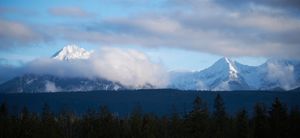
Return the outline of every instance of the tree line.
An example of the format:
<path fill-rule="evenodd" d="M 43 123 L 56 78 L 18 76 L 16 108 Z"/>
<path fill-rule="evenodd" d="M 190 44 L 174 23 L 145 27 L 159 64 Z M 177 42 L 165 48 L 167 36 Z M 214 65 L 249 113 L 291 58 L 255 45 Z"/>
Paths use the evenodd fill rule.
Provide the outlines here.
<path fill-rule="evenodd" d="M 154 114 L 143 113 L 140 107 L 135 108 L 128 117 L 119 117 L 110 112 L 106 106 L 100 107 L 98 111 L 92 109 L 87 111 L 82 116 L 78 116 L 71 111 L 66 109 L 55 115 L 51 110 L 49 106 L 45 104 L 40 114 L 30 112 L 25 106 L 17 115 L 13 115 L 8 112 L 8 106 L 3 102 L 0 107 L 0 137 L 3 138 L 75 138 L 107 138 L 154 138 L 158 137 L 173 138 L 250 138 L 300 138 L 300 112 L 298 108 L 287 109 L 287 106 L 280 102 L 279 98 L 275 98 L 270 108 L 267 108 L 264 104 L 258 103 L 254 106 L 254 113 L 250 116 L 245 109 L 241 109 L 236 115 L 231 116 L 226 113 L 224 102 L 221 96 L 217 95 L 214 102 L 214 109 L 210 112 L 206 104 L 198 95 L 193 102 L 193 109 L 184 115 L 180 115 L 175 112 L 170 116 L 159 117 Z"/>

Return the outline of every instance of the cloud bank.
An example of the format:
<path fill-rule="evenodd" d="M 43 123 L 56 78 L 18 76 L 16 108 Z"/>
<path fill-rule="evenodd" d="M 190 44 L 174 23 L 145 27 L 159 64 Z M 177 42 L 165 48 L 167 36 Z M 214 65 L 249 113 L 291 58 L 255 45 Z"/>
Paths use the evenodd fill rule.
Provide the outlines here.
<path fill-rule="evenodd" d="M 255 57 L 277 57 L 300 58 L 299 37 L 300 33 L 299 0 L 231 0 L 163 0 L 156 2 L 161 6 L 156 6 L 155 10 L 146 10 L 142 12 L 138 10 L 125 16 L 104 16 L 100 19 L 96 18 L 87 21 L 85 17 L 90 14 L 82 7 L 52 7 L 47 10 L 53 16 L 59 16 L 78 17 L 83 22 L 77 22 L 66 20 L 62 23 L 51 23 L 44 25 L 35 24 L 34 28 L 20 21 L 6 21 L 5 19 L 0 22 L 1 31 L 0 40 L 5 43 L 0 43 L 0 48 L 4 49 L 16 43 L 20 44 L 27 43 L 34 44 L 39 43 L 43 43 L 47 40 L 59 41 L 60 40 L 75 42 L 85 42 L 93 44 L 114 45 L 135 45 L 149 48 L 166 47 L 172 47 L 214 54 L 223 56 L 234 57 L 250 56 Z M 124 8 L 129 5 L 137 5 L 142 8 L 151 3 L 144 1 L 138 3 L 132 0 L 126 0 L 125 4 L 120 4 L 123 2 L 113 1 L 108 3 L 114 4 Z"/>
<path fill-rule="evenodd" d="M 145 86 L 150 84 L 157 88 L 165 87 L 168 82 L 168 77 L 167 73 L 164 69 L 161 64 L 154 63 L 144 54 L 138 51 L 134 50 L 127 50 L 115 48 L 110 48 L 106 47 L 94 52 L 92 57 L 88 59 L 78 60 L 63 61 L 47 58 L 43 58 L 37 59 L 25 65 L 21 70 L 22 74 L 26 73 L 45 74 L 49 74 L 58 76 L 63 77 L 86 77 L 91 79 L 98 78 L 104 78 L 112 81 L 119 82 L 124 85 L 131 88 L 141 88 Z M 55 88 L 50 82 L 49 89 Z"/>

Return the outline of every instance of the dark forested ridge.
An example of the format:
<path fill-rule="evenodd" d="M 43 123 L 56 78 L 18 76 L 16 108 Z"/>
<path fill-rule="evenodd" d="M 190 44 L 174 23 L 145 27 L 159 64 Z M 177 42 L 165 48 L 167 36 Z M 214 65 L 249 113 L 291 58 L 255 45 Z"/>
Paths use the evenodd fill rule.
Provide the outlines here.
<path fill-rule="evenodd" d="M 142 108 L 137 105 L 127 117 L 121 117 L 112 113 L 107 106 L 100 106 L 97 110 L 89 109 L 81 116 L 76 115 L 72 110 L 65 108 L 58 113 L 54 113 L 49 105 L 44 103 L 42 111 L 38 113 L 30 112 L 25 105 L 17 115 L 9 114 L 7 103 L 2 103 L 0 107 L 0 137 L 5 138 L 20 137 L 25 138 L 30 137 L 45 138 L 49 137 L 53 138 L 66 137 L 64 138 L 79 137 L 98 137 L 119 138 L 127 137 L 134 138 L 147 137 L 151 138 L 156 137 L 176 138 L 187 137 L 191 138 L 195 137 L 208 138 L 220 137 L 237 138 L 264 138 L 268 137 L 277 138 L 300 138 L 300 111 L 298 107 L 288 108 L 285 103 L 282 103 L 278 97 L 274 99 L 269 107 L 261 103 L 256 103 L 253 109 L 254 111 L 251 115 L 246 109 L 241 109 L 233 115 L 229 115 L 226 111 L 225 102 L 221 95 L 217 94 L 213 100 L 213 107 L 210 111 L 207 104 L 200 96 L 196 96 L 192 101 L 191 110 L 182 115 L 178 113 L 175 108 L 172 112 L 170 116 L 159 116 L 149 113 L 144 113 Z"/>
<path fill-rule="evenodd" d="M 296 106 L 300 106 L 300 92 L 292 91 L 294 92 L 282 91 L 284 92 L 276 91 L 232 91 L 228 92 L 224 91 L 223 92 L 201 91 L 185 91 L 169 89 L 153 89 L 149 90 L 134 90 L 112 91 L 102 91 L 80 92 L 67 92 L 45 93 L 31 93 L 0 94 L 0 103 L 5 102 L 9 105 L 9 112 L 16 113 L 22 110 L 23 106 L 27 106 L 29 111 L 40 113 L 44 103 L 47 103 L 55 114 L 66 108 L 71 109 L 75 114 L 80 115 L 84 114 L 89 109 L 97 109 L 101 106 L 107 106 L 111 112 L 120 116 L 124 117 L 128 116 L 135 106 L 139 106 L 147 113 L 152 113 L 161 116 L 169 116 L 174 109 L 181 115 L 182 115 L 192 110 L 192 102 L 196 96 L 200 96 L 202 100 L 206 102 L 209 110 L 213 110 L 214 106 L 213 101 L 217 94 L 220 94 L 224 100 L 226 111 L 230 116 L 236 114 L 241 108 L 245 108 L 251 115 L 254 112 L 253 107 L 257 102 L 265 104 L 268 108 L 276 97 L 277 97 L 290 108 Z"/>

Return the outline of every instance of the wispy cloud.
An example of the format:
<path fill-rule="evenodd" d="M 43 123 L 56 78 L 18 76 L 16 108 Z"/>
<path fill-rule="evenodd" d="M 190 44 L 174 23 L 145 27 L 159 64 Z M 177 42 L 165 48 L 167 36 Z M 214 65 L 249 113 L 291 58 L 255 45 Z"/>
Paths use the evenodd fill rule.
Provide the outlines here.
<path fill-rule="evenodd" d="M 37 28 L 34 28 L 29 25 L 25 24 L 21 22 L 5 20 L 0 20 L 0 41 L 1 41 L 0 45 L 0 49 L 9 49 L 13 47 L 25 46 L 28 44 L 29 44 L 48 41 L 46 40 L 51 38 L 49 36 L 49 38 L 43 33 L 38 31 Z"/>
<path fill-rule="evenodd" d="M 151 16 L 142 16 L 130 18 L 122 18 L 106 20 L 101 22 L 88 25 L 81 29 L 67 28 L 58 30 L 64 39 L 106 44 L 135 44 L 148 47 L 174 47 L 228 56 L 290 56 L 297 57 L 299 52 L 300 52 L 298 46 L 299 42 L 296 36 L 300 33 L 299 31 L 300 24 L 298 19 L 284 18 L 278 17 L 278 18 L 266 15 L 246 14 L 235 17 L 218 15 L 209 17 L 203 17 L 193 18 L 197 15 L 184 14 L 180 15 L 159 16 L 155 15 Z M 261 19 L 257 22 L 255 18 Z M 173 18 L 175 16 L 178 18 Z"/>
<path fill-rule="evenodd" d="M 83 8 L 77 7 L 55 7 L 51 8 L 47 11 L 52 15 L 56 16 L 69 17 L 89 17 L 93 16 L 93 14 L 82 9 Z"/>

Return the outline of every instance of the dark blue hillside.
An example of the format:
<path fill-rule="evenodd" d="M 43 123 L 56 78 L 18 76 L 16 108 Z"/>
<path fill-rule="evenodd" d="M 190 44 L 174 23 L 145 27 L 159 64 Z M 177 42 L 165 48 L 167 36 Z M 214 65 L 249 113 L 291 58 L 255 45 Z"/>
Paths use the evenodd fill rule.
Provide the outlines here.
<path fill-rule="evenodd" d="M 142 107 L 143 111 L 149 113 L 153 113 L 159 115 L 170 115 L 175 111 L 181 114 L 189 111 L 192 107 L 192 102 L 198 94 L 208 105 L 211 112 L 212 110 L 215 96 L 219 93 L 225 101 L 227 112 L 233 114 L 242 108 L 246 108 L 251 113 L 255 103 L 259 102 L 264 103 L 269 106 L 273 101 L 277 97 L 290 108 L 294 106 L 300 106 L 300 92 L 276 92 L 248 91 L 240 92 L 236 91 L 232 92 L 208 92 L 190 91 L 168 90 L 131 90 L 129 91 L 104 91 L 82 92 L 63 92 L 55 93 L 15 94 L 0 94 L 0 101 L 1 103 L 5 101 L 8 105 L 11 112 L 17 112 L 24 106 L 28 107 L 30 111 L 36 112 L 40 112 L 44 103 L 50 104 L 51 109 L 56 112 L 66 109 L 72 109 L 75 113 L 80 114 L 84 113 L 87 109 L 92 108 L 97 110 L 102 105 L 107 105 L 112 112 L 121 116 L 127 116 L 132 110 L 134 108 L 138 106 Z"/>

